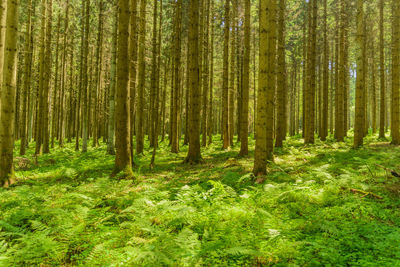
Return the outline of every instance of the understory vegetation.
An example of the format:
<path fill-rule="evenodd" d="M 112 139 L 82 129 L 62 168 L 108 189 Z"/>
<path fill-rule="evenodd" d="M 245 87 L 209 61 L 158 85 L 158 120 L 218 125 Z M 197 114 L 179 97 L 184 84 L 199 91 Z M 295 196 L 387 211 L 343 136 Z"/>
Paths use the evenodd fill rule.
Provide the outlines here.
<path fill-rule="evenodd" d="M 52 154 L 35 157 L 32 144 L 25 159 L 16 157 L 16 170 L 17 182 L 8 188 L 0 188 L 0 266 L 7 266 L 257 266 L 400 266 L 400 180 L 382 167 L 395 170 L 399 168 L 400 147 L 389 147 L 389 143 L 378 142 L 376 136 L 367 137 L 365 147 L 355 150 L 351 148 L 351 137 L 344 143 L 335 143 L 332 139 L 325 143 L 318 141 L 313 145 L 304 146 L 299 136 L 289 139 L 284 147 L 275 151 L 275 162 L 269 164 L 267 177 L 252 176 L 253 150 L 248 157 L 238 158 L 239 145 L 229 150 L 221 150 L 220 136 L 214 136 L 214 143 L 204 150 L 202 164 L 195 166 L 183 164 L 187 148 L 183 145 L 180 153 L 173 155 L 169 153 L 167 141 L 161 143 L 154 170 L 150 168 L 151 151 L 146 151 L 143 156 L 136 156 L 135 180 L 128 180 L 110 176 L 114 167 L 114 157 L 106 154 L 106 145 L 91 149 L 85 154 L 75 152 L 72 143 L 62 148 L 56 148 Z"/>

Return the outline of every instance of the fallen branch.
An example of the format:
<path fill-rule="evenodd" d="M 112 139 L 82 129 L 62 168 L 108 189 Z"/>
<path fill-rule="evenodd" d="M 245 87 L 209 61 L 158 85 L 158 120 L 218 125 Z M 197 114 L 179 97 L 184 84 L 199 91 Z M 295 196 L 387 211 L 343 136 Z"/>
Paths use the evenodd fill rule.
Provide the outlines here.
<path fill-rule="evenodd" d="M 353 188 L 349 190 L 352 191 L 350 192 L 362 194 L 364 195 L 360 197 L 363 198 L 369 195 L 370 196 L 371 196 L 377 199 L 382 199 L 384 198 L 371 192 L 363 191 L 364 190 L 354 189 Z"/>
<path fill-rule="evenodd" d="M 391 175 L 397 178 L 400 178 L 400 174 L 397 172 L 391 169 L 390 169 L 378 164 L 374 164 L 377 166 L 389 172 L 390 174 L 391 172 Z"/>

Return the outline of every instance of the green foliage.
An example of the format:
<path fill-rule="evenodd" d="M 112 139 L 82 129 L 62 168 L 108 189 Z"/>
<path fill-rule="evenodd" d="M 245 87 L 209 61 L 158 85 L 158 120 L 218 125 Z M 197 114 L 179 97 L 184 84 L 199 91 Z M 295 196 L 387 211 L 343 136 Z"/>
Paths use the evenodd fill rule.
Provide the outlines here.
<path fill-rule="evenodd" d="M 330 141 L 303 148 L 299 138 L 289 139 L 287 146 L 278 151 L 275 162 L 268 166 L 269 173 L 264 183 L 259 184 L 251 173 L 252 155 L 247 158 L 236 158 L 238 146 L 231 151 L 220 151 L 219 138 L 215 138 L 215 143 L 203 151 L 204 165 L 192 166 L 182 164 L 187 146 L 177 155 L 169 155 L 167 143 L 161 143 L 154 170 L 149 168 L 151 153 L 134 158 L 141 168 L 135 170 L 135 180 L 111 178 L 114 158 L 105 154 L 105 145 L 84 154 L 73 151 L 72 143 L 48 155 L 40 156 L 37 165 L 30 150 L 27 157 L 32 162 L 29 168 L 17 170 L 19 181 L 9 189 L 0 189 L 0 266 L 7 266 L 150 266 L 380 266 L 400 265 L 400 211 L 399 207 L 400 181 L 396 178 L 387 176 L 387 172 L 374 164 L 378 163 L 394 169 L 398 168 L 399 148 L 375 144 L 373 137 L 367 137 L 369 145 L 362 149 L 353 150 L 350 143 L 337 144 Z M 383 198 L 379 199 L 351 192 L 352 188 L 371 192 Z"/>

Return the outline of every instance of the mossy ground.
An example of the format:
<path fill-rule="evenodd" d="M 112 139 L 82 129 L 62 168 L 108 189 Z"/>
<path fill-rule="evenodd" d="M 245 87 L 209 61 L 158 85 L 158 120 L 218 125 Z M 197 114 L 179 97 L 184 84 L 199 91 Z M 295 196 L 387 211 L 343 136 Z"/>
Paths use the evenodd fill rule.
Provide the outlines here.
<path fill-rule="evenodd" d="M 65 148 L 55 148 L 50 155 L 42 155 L 35 161 L 32 144 L 26 159 L 16 158 L 17 183 L 6 189 L 0 189 L 0 266 L 9 266 L 246 266 L 400 266 L 400 179 L 392 176 L 376 164 L 400 171 L 400 148 L 378 141 L 375 136 L 369 136 L 364 147 L 357 150 L 351 149 L 351 139 L 338 144 L 331 139 L 324 143 L 318 141 L 313 146 L 304 146 L 300 137 L 289 138 L 284 148 L 275 150 L 275 162 L 268 166 L 268 176 L 256 180 L 252 174 L 254 140 L 250 139 L 251 152 L 248 157 L 238 159 L 239 144 L 229 151 L 221 150 L 220 138 L 215 136 L 213 144 L 203 150 L 204 163 L 199 165 L 182 164 L 188 147 L 182 146 L 180 154 L 170 154 L 166 141 L 160 145 L 154 170 L 150 168 L 151 151 L 136 158 L 135 180 L 110 178 L 113 168 L 114 157 L 106 154 L 106 145 L 90 150 L 85 154 L 74 151 L 73 144 L 66 144 Z M 373 193 L 382 198 L 351 192 L 351 188 Z"/>

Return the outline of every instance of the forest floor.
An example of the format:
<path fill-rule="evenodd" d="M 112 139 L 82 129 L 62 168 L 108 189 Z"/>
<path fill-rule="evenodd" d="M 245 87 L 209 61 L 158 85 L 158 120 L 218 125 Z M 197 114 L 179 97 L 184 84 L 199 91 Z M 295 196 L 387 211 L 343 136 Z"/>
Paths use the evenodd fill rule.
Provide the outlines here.
<path fill-rule="evenodd" d="M 204 163 L 196 166 L 182 164 L 188 147 L 182 146 L 180 154 L 171 154 L 166 141 L 160 145 L 155 168 L 150 170 L 151 150 L 136 158 L 135 180 L 120 180 L 116 177 L 110 178 L 115 158 L 105 154 L 106 147 L 92 148 L 85 154 L 74 151 L 73 144 L 67 144 L 65 148 L 57 148 L 49 155 L 42 155 L 36 162 L 33 156 L 33 144 L 26 158 L 18 158 L 16 145 L 16 174 L 19 180 L 9 188 L 0 190 L 0 266 L 7 266 L 212 266 L 400 266 L 400 180 L 376 164 L 400 171 L 400 148 L 391 146 L 386 142 L 378 142 L 375 136 L 368 136 L 364 148 L 352 150 L 350 137 L 345 143 L 336 143 L 331 139 L 324 143 L 319 141 L 313 146 L 303 146 L 301 138 L 290 138 L 283 149 L 275 150 L 275 162 L 268 166 L 269 176 L 256 180 L 252 174 L 253 150 L 246 158 L 237 158 L 239 144 L 229 151 L 221 150 L 220 137 L 214 137 L 214 144 L 203 150 Z M 250 147 L 255 147 L 251 138 Z"/>

